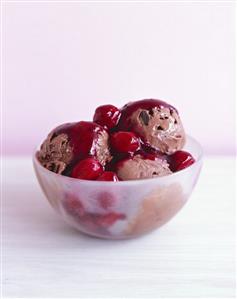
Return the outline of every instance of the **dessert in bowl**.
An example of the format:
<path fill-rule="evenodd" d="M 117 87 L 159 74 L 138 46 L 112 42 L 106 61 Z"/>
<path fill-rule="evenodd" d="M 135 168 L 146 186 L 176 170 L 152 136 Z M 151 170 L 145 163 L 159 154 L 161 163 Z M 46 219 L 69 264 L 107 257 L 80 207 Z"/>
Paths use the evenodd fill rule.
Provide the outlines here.
<path fill-rule="evenodd" d="M 111 239 L 123 239 L 136 237 L 158 228 L 170 220 L 186 203 L 197 181 L 202 163 L 202 149 L 198 142 L 186 135 L 177 111 L 173 106 L 159 100 L 145 100 L 130 103 L 119 109 L 111 105 L 105 105 L 97 108 L 92 122 L 85 122 L 69 123 L 58 127 L 51 132 L 34 155 L 33 161 L 37 177 L 42 189 L 53 208 L 72 226 L 80 231 L 93 236 Z"/>

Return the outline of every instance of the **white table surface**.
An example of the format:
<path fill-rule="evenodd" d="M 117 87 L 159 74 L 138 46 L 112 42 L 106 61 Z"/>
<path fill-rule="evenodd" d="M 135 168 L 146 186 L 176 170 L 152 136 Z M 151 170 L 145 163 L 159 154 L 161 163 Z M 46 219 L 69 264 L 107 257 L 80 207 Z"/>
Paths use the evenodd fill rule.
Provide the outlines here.
<path fill-rule="evenodd" d="M 220 157 L 212 157 L 205 160 L 199 181 L 188 203 L 176 217 L 161 229 L 141 238 L 124 241 L 111 241 L 92 238 L 81 234 L 72 229 L 60 219 L 58 215 L 52 210 L 41 191 L 34 174 L 30 158 L 5 158 L 3 168 L 3 297 L 40 297 L 115 298 L 119 297 L 128 298 L 189 297 L 234 297 L 235 287 L 234 225 L 235 211 L 234 176 L 234 158 Z"/>

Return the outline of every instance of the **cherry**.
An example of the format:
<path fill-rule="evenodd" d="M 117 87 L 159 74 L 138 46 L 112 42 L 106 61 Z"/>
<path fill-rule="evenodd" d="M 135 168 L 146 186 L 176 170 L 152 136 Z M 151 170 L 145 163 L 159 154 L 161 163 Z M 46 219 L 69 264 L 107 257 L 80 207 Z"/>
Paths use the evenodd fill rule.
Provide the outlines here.
<path fill-rule="evenodd" d="M 106 126 L 108 129 L 112 129 L 114 127 L 118 124 L 121 113 L 119 109 L 116 107 L 112 105 L 102 105 L 104 106 L 99 106 L 95 111 L 94 118 L 93 116 L 93 121 L 102 126 Z"/>
<path fill-rule="evenodd" d="M 171 171 L 175 172 L 181 170 L 190 166 L 191 165 L 195 162 L 195 160 L 191 154 L 185 151 L 177 151 L 173 154 L 168 157 L 169 164 Z"/>
<path fill-rule="evenodd" d="M 116 203 L 117 200 L 116 199 L 114 195 L 107 191 L 103 191 L 99 193 L 98 194 L 97 201 L 99 206 L 105 210 L 111 210 Z"/>
<path fill-rule="evenodd" d="M 106 171 L 102 173 L 97 179 L 97 181 L 114 181 L 114 182 L 119 180 L 115 172 L 110 171 Z"/>
<path fill-rule="evenodd" d="M 121 132 L 117 132 L 112 135 L 110 140 L 112 148 L 115 152 L 122 153 L 133 153 L 137 151 L 140 147 L 140 142 L 136 135 L 134 133 L 130 132 L 125 132 L 119 131 Z"/>
<path fill-rule="evenodd" d="M 73 168 L 71 173 L 71 177 L 80 179 L 89 180 L 94 180 L 98 178 L 103 172 L 103 168 L 102 166 L 96 159 L 92 158 L 88 158 L 83 160 L 82 160 L 76 164 Z"/>
<path fill-rule="evenodd" d="M 66 211 L 72 216 L 79 217 L 83 217 L 85 214 L 85 210 L 81 202 L 78 198 L 73 195 L 69 194 L 67 194 L 67 195 L 64 201 L 63 200 L 63 205 Z"/>
<path fill-rule="evenodd" d="M 112 225 L 118 220 L 122 220 L 126 218 L 125 214 L 119 213 L 113 211 L 109 211 L 105 214 L 93 213 L 87 212 L 84 207 L 80 200 L 73 194 L 67 194 L 63 202 L 63 206 L 66 212 L 83 226 L 91 230 L 96 231 L 100 229 L 104 229 L 108 228 Z M 108 192 L 107 194 L 99 194 L 107 201 L 105 202 L 100 201 L 100 205 L 103 209 L 107 210 L 113 206 L 113 200 Z"/>

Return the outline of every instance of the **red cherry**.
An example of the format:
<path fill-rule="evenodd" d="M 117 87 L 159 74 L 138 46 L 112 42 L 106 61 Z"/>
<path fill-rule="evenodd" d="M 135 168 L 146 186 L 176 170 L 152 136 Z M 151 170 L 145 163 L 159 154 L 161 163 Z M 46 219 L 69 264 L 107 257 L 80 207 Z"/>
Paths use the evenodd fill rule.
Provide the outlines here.
<path fill-rule="evenodd" d="M 71 175 L 71 177 L 81 179 L 90 180 L 94 180 L 98 178 L 103 172 L 103 168 L 102 166 L 96 159 L 92 158 L 87 158 L 77 163 L 72 170 Z"/>
<path fill-rule="evenodd" d="M 194 163 L 195 161 L 195 160 L 191 154 L 185 151 L 176 151 L 175 153 L 169 156 L 169 163 L 171 171 L 175 172 L 183 169 L 188 167 Z"/>
<path fill-rule="evenodd" d="M 78 198 L 73 195 L 69 194 L 67 194 L 65 200 L 63 201 L 63 205 L 66 211 L 72 216 L 78 217 L 80 218 L 84 216 L 85 214 L 85 210 L 81 202 Z"/>
<path fill-rule="evenodd" d="M 118 124 L 121 113 L 119 109 L 116 107 L 112 105 L 102 105 L 104 106 L 99 106 L 96 110 L 93 119 L 93 121 L 102 126 L 106 126 L 108 129 L 112 129 L 114 127 Z"/>
<path fill-rule="evenodd" d="M 114 181 L 114 182 L 119 180 L 116 174 L 117 173 L 115 173 L 111 171 L 106 171 L 96 179 L 99 181 Z"/>
<path fill-rule="evenodd" d="M 126 218 L 125 214 L 114 212 L 107 212 L 106 214 L 90 213 L 86 212 L 84 207 L 80 200 L 74 195 L 72 194 L 66 194 L 66 196 L 62 203 L 64 208 L 66 212 L 82 225 L 87 228 L 91 230 L 97 231 L 99 229 L 105 229 L 112 225 L 118 220 L 122 220 Z M 102 199 L 106 199 L 106 203 L 104 202 L 102 203 L 107 205 L 102 207 L 106 210 L 112 207 L 113 203 L 113 200 L 110 193 L 106 194 L 99 194 L 104 197 Z"/>
<path fill-rule="evenodd" d="M 98 194 L 97 201 L 99 206 L 105 210 L 109 210 L 115 206 L 117 200 L 114 195 L 107 191 L 103 191 L 99 193 Z"/>
<path fill-rule="evenodd" d="M 111 144 L 112 148 L 115 152 L 122 153 L 129 153 L 127 152 L 133 153 L 139 149 L 140 147 L 140 142 L 139 140 L 134 133 L 130 132 L 125 132 L 119 131 L 121 132 L 114 133 L 111 137 Z"/>

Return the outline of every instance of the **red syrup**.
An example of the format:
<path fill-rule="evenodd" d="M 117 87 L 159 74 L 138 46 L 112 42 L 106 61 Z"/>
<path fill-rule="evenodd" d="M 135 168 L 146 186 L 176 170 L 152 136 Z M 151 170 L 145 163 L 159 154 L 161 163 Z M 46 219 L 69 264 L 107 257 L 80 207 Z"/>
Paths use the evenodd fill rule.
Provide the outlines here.
<path fill-rule="evenodd" d="M 154 108 L 168 108 L 172 111 L 173 110 L 177 112 L 178 113 L 177 109 L 171 105 L 163 101 L 156 99 L 146 99 L 139 101 L 131 102 L 122 107 L 121 111 L 121 115 L 117 128 L 119 130 L 129 131 L 131 130 L 132 132 L 132 127 L 130 122 L 130 118 L 134 112 L 140 109 L 148 110 L 151 115 L 153 113 L 152 110 Z"/>

